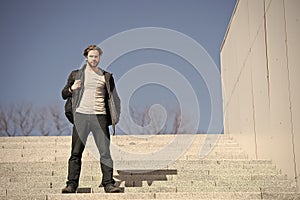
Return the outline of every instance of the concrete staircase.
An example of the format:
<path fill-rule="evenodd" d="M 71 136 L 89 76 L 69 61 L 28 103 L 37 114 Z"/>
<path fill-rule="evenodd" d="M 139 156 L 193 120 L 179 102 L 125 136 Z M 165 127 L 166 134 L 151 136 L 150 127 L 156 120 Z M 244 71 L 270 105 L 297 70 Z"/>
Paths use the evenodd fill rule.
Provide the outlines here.
<path fill-rule="evenodd" d="M 89 193 L 61 194 L 61 189 L 65 186 L 68 158 L 70 154 L 71 136 L 47 137 L 0 137 L 0 199 L 19 199 L 61 200 L 126 199 L 281 199 L 300 199 L 300 195 L 294 182 L 281 173 L 270 160 L 250 160 L 243 150 L 239 148 L 238 144 L 226 135 L 203 135 L 163 135 L 141 136 L 112 136 L 111 146 L 115 169 L 114 176 L 119 185 L 124 189 L 124 193 L 114 194 L 106 194 L 100 185 L 101 175 L 97 150 L 90 136 L 84 153 L 79 191 Z"/>

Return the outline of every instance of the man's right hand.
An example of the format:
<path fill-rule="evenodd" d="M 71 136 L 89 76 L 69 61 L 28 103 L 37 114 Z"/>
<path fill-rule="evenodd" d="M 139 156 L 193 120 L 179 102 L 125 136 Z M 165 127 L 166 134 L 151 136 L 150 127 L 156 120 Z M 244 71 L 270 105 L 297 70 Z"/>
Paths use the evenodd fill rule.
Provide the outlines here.
<path fill-rule="evenodd" d="M 75 80 L 73 85 L 71 86 L 71 90 L 76 90 L 81 87 L 81 80 Z"/>

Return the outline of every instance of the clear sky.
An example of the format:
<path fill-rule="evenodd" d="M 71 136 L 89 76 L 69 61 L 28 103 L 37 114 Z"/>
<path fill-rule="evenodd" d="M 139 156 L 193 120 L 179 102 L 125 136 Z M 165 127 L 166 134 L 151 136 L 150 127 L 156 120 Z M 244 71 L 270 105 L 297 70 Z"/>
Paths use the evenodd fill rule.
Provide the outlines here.
<path fill-rule="evenodd" d="M 1 46 L 0 51 L 1 61 L 0 84 L 0 104 L 23 101 L 30 102 L 36 105 L 65 104 L 61 98 L 61 91 L 71 70 L 80 68 L 84 60 L 82 50 L 90 44 L 100 44 L 119 33 L 130 30 L 141 29 L 147 27 L 156 27 L 174 31 L 185 35 L 194 40 L 204 48 L 215 63 L 218 69 L 220 68 L 220 49 L 236 0 L 106 0 L 1 0 L 0 5 L 0 23 L 1 35 L 0 40 Z M 134 67 L 149 63 L 159 63 L 175 69 L 189 81 L 193 88 L 200 103 L 201 117 L 203 124 L 202 130 L 206 129 L 211 117 L 209 107 L 209 93 L 206 85 L 191 67 L 187 60 L 182 59 L 172 53 L 158 49 L 147 48 L 141 51 L 131 51 L 119 56 L 107 69 L 113 73 L 117 82 Z M 167 86 L 163 87 L 153 84 L 152 86 L 146 85 L 141 87 L 132 94 L 132 106 L 158 103 L 164 105 L 179 101 Z M 104 49 L 103 57 L 108 56 L 110 51 Z M 176 82 L 171 76 L 165 78 Z M 124 40 L 120 42 L 120 46 L 125 45 Z M 136 35 L 137 41 L 140 35 Z M 149 76 L 155 76 L 152 72 Z"/>

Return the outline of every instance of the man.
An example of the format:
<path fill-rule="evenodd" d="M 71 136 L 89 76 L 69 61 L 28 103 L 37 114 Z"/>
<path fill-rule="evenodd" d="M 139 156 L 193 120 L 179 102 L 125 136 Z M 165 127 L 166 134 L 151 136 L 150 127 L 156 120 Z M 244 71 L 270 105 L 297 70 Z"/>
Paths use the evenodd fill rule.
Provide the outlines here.
<path fill-rule="evenodd" d="M 83 54 L 86 59 L 86 63 L 81 69 L 72 71 L 65 86 L 62 91 L 62 97 L 67 100 L 65 107 L 66 111 L 66 115 L 71 122 L 74 122 L 72 138 L 72 147 L 71 154 L 68 165 L 68 177 L 67 186 L 62 189 L 62 193 L 75 193 L 78 186 L 81 168 L 81 162 L 82 154 L 84 150 L 87 138 L 90 132 L 93 132 L 94 139 L 100 155 L 100 163 L 102 174 L 102 181 L 101 183 L 104 187 L 105 192 L 112 193 L 121 192 L 120 188 L 115 186 L 115 182 L 113 178 L 113 163 L 110 152 L 110 137 L 108 125 L 111 125 L 115 134 L 115 126 L 119 119 L 120 109 L 120 100 L 116 91 L 113 77 L 111 73 L 109 73 L 98 67 L 103 50 L 95 45 L 91 45 L 85 49 Z"/>

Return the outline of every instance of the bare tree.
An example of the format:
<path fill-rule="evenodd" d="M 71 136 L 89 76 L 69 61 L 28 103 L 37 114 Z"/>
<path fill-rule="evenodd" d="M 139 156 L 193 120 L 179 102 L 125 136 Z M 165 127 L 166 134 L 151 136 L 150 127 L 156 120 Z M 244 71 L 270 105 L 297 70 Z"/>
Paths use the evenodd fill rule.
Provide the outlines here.
<path fill-rule="evenodd" d="M 70 125 L 65 116 L 61 107 L 57 105 L 47 106 L 40 108 L 35 108 L 35 110 L 31 104 L 22 103 L 17 105 L 13 104 L 6 106 L 0 106 L 0 134 L 8 136 L 14 136 L 17 134 L 27 136 L 33 133 L 38 133 L 44 136 L 53 135 L 61 135 L 70 130 Z M 180 108 L 176 107 L 167 111 L 167 119 L 164 119 L 165 115 L 161 110 L 152 110 L 152 119 L 150 119 L 150 106 L 147 106 L 138 110 L 136 107 L 130 107 L 129 110 L 128 116 L 123 116 L 122 120 L 124 120 L 127 129 L 126 132 L 138 134 L 168 134 L 189 133 L 191 130 L 191 124 L 194 119 L 189 116 L 182 116 L 182 111 Z M 151 129 L 141 129 L 140 127 L 146 127 L 151 123 L 152 124 Z M 135 128 L 134 129 L 136 123 L 139 127 Z M 161 125 L 164 120 L 165 124 Z"/>
<path fill-rule="evenodd" d="M 141 134 L 162 134 L 166 133 L 167 127 L 167 120 L 163 118 L 166 116 L 161 112 L 157 112 L 160 111 L 162 110 L 160 110 L 152 111 L 152 118 L 150 118 L 150 106 L 147 106 L 139 112 L 136 113 L 138 113 L 136 116 L 137 119 L 140 125 L 140 126 L 145 127 L 151 123 L 152 125 L 152 129 L 147 131 Z M 165 121 L 165 123 L 163 126 L 161 125 L 162 121 Z"/>
<path fill-rule="evenodd" d="M 17 128 L 15 122 L 14 111 L 14 107 L 12 106 L 6 107 L 6 109 L 1 106 L 0 107 L 0 132 L 1 134 L 5 134 L 7 136 L 15 136 L 16 134 Z"/>
<path fill-rule="evenodd" d="M 172 125 L 172 133 L 176 134 L 180 134 L 195 133 L 195 130 L 198 134 L 198 131 L 194 129 L 197 122 L 197 118 L 194 117 L 190 114 L 186 114 L 190 112 L 182 112 L 179 107 L 178 107 L 174 109 L 174 119 Z"/>
<path fill-rule="evenodd" d="M 22 135 L 27 136 L 38 133 L 45 136 L 51 135 L 51 133 L 57 135 L 61 135 L 69 129 L 69 124 L 66 118 L 63 113 L 63 109 L 56 105 L 48 106 L 40 108 L 35 108 L 29 103 L 21 103 L 19 104 L 11 104 L 4 106 L 0 106 L 0 134 L 6 136 L 11 136 Z"/>
<path fill-rule="evenodd" d="M 24 135 L 25 136 L 29 136 L 33 131 L 35 127 L 36 121 L 36 117 L 32 107 L 32 104 L 26 103 L 21 103 L 23 104 L 18 104 L 15 108 L 15 116 L 14 120 L 16 125 L 20 131 L 20 133 Z"/>
<path fill-rule="evenodd" d="M 169 118 L 165 124 L 165 125 L 162 130 L 159 131 L 158 134 L 164 134 L 162 133 L 171 134 L 176 134 L 191 133 L 191 121 L 194 119 L 191 119 L 191 117 L 185 114 L 183 117 L 182 110 L 179 108 L 181 107 L 175 107 L 168 110 L 168 118 Z M 158 125 L 157 121 L 162 120 L 162 116 L 157 115 L 155 120 Z"/>
<path fill-rule="evenodd" d="M 171 133 L 176 134 L 180 133 L 179 132 L 180 126 L 182 122 L 181 116 L 181 112 L 179 108 L 177 107 L 176 107 L 173 112 L 174 116 L 174 119 L 172 125 L 171 123 L 172 127 Z"/>
<path fill-rule="evenodd" d="M 48 136 L 50 134 L 51 130 L 51 125 L 49 121 L 49 112 L 48 108 L 45 107 L 43 108 L 38 109 L 37 117 L 38 115 L 37 124 L 38 127 L 37 128 L 41 135 L 46 136 Z"/>
<path fill-rule="evenodd" d="M 138 118 L 140 122 L 138 123 L 143 127 L 144 127 L 148 125 L 150 120 L 149 115 L 149 108 L 148 106 L 146 107 L 140 112 L 139 111 L 137 116 L 136 117 L 138 121 Z"/>
<path fill-rule="evenodd" d="M 129 107 L 129 112 L 123 112 L 121 113 L 124 127 L 125 128 L 124 133 L 129 134 L 135 133 L 134 134 L 138 133 L 138 130 L 135 129 L 135 124 L 138 124 L 139 126 L 143 126 L 143 124 L 141 124 L 141 119 L 143 122 L 143 118 L 142 120 L 140 114 L 137 110 L 137 109 L 131 106 Z"/>
<path fill-rule="evenodd" d="M 157 112 L 160 110 L 156 110 L 154 114 L 152 116 L 152 122 L 151 122 L 154 126 L 154 127 L 152 131 L 152 133 L 157 134 L 165 134 L 167 129 L 167 125 L 168 121 L 167 123 L 168 113 L 166 117 L 165 114 L 161 112 Z M 163 127 L 162 125 L 161 125 L 163 121 L 164 121 Z M 166 118 L 166 119 L 163 118 L 167 117 Z M 150 112 L 149 110 L 148 112 Z"/>
<path fill-rule="evenodd" d="M 52 105 L 54 106 L 51 106 L 49 110 L 50 110 L 50 115 L 52 116 L 53 126 L 54 129 L 57 134 L 57 135 L 61 135 L 66 131 L 69 129 L 69 125 L 67 121 L 66 122 L 66 118 L 67 117 L 63 116 L 61 109 L 56 105 Z"/>
<path fill-rule="evenodd" d="M 145 127 L 150 123 L 149 110 L 150 109 L 149 106 L 145 106 L 147 107 L 143 108 L 138 111 L 136 111 L 136 113 L 134 117 L 135 121 L 137 122 L 139 126 L 144 127 Z M 144 129 L 143 133 L 138 133 L 141 134 L 148 134 L 149 132 Z"/>

